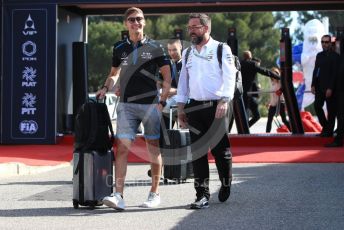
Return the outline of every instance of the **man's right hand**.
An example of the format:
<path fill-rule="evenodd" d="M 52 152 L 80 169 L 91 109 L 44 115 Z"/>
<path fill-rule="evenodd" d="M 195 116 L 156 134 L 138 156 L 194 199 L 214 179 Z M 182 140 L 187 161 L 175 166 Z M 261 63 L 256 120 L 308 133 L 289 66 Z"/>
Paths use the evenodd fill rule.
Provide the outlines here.
<path fill-rule="evenodd" d="M 104 87 L 100 89 L 96 92 L 96 98 L 99 99 L 103 99 L 105 97 L 107 90 L 107 89 L 108 88 Z"/>
<path fill-rule="evenodd" d="M 180 128 L 186 129 L 188 126 L 187 117 L 184 111 L 183 112 L 179 112 L 178 110 L 178 119 Z"/>

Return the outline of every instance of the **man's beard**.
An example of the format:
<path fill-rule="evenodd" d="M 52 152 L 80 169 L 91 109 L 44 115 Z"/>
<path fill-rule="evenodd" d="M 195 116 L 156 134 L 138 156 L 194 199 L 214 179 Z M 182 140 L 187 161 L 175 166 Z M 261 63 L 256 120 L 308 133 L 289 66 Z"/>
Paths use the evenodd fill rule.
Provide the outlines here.
<path fill-rule="evenodd" d="M 195 37 L 191 37 L 191 43 L 195 45 L 197 45 L 201 43 L 202 42 L 204 37 L 203 38 L 203 34 L 202 36 L 198 36 L 195 34 L 191 34 L 197 36 Z"/>

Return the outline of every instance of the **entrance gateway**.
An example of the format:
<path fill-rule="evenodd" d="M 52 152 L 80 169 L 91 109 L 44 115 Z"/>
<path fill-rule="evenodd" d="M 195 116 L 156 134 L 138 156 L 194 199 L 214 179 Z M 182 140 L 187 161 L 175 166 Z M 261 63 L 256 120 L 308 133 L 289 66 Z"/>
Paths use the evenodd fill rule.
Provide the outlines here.
<path fill-rule="evenodd" d="M 0 4 L 1 8 L 0 23 L 1 48 L 0 67 L 1 74 L 0 91 L 0 144 L 55 144 L 58 133 L 63 133 L 70 127 L 70 117 L 73 112 L 72 84 L 73 74 L 72 46 L 74 42 L 86 42 L 87 34 L 87 15 L 122 15 L 127 7 L 136 6 L 142 8 L 146 14 L 157 14 L 203 12 L 223 12 L 309 10 L 344 10 L 344 2 L 339 0 L 291 0 L 287 1 L 277 0 L 273 1 L 241 0 L 232 1 L 210 0 L 159 0 L 144 0 L 130 1 L 120 0 L 116 1 L 112 0 L 30 0 L 2 0 Z"/>

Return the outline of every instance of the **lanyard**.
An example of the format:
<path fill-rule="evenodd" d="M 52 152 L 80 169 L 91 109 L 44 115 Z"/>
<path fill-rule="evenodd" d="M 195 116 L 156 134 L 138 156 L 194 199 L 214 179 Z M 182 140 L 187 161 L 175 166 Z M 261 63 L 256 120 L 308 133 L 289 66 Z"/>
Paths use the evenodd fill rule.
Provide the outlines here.
<path fill-rule="evenodd" d="M 201 55 L 196 52 L 195 53 L 195 49 L 193 49 L 193 55 L 195 55 L 195 56 L 205 60 L 210 61 L 212 59 L 213 55 L 211 51 L 210 50 L 209 54 L 206 55 L 208 56 L 205 56 Z"/>
<path fill-rule="evenodd" d="M 137 63 L 138 57 L 138 42 L 135 46 L 133 43 L 133 64 L 135 65 Z"/>
<path fill-rule="evenodd" d="M 176 63 L 174 62 L 172 62 L 172 80 L 176 78 L 177 74 L 177 72 Z"/>

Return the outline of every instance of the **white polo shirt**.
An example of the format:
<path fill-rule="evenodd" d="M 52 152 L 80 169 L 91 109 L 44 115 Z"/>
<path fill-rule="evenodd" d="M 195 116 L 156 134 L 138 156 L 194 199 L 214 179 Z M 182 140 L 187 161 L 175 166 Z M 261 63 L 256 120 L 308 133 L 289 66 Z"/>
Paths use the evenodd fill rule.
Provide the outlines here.
<path fill-rule="evenodd" d="M 199 53 L 194 45 L 192 47 L 186 64 L 185 62 L 186 48 L 183 52 L 182 57 L 182 68 L 180 74 L 178 85 L 176 101 L 180 103 L 186 103 L 188 99 L 193 99 L 198 101 L 217 100 L 221 99 L 222 97 L 226 97 L 232 100 L 234 95 L 236 76 L 236 68 L 234 64 L 234 59 L 230 47 L 226 44 L 223 45 L 222 62 L 222 69 L 220 68 L 217 56 L 217 50 L 219 42 L 210 37 L 209 41 L 202 48 Z"/>

